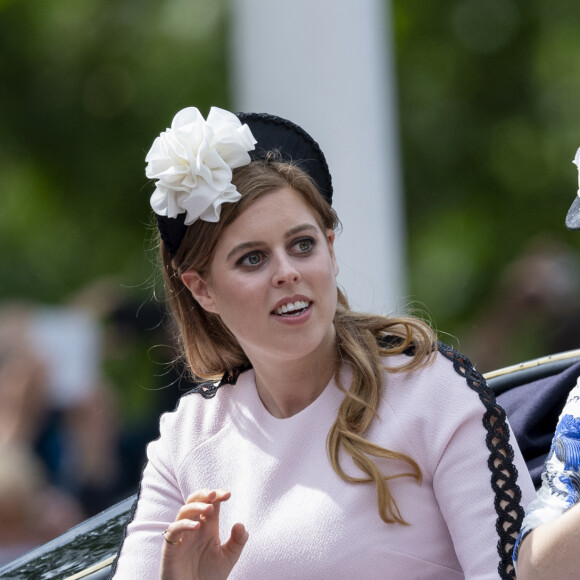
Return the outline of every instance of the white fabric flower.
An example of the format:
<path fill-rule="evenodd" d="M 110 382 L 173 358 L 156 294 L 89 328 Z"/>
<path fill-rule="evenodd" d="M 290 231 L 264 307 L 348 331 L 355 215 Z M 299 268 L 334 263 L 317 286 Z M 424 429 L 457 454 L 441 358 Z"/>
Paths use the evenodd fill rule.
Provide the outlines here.
<path fill-rule="evenodd" d="M 225 110 L 212 107 L 206 121 L 196 107 L 189 107 L 178 112 L 172 122 L 171 127 L 157 137 L 146 157 L 146 174 L 148 178 L 157 180 L 156 189 L 151 197 L 151 206 L 156 214 L 173 218 L 182 213 L 186 213 L 185 224 L 189 225 L 198 219 L 211 222 L 218 222 L 222 204 L 239 200 L 241 196 L 232 183 L 232 170 L 250 163 L 249 151 L 253 150 L 256 142 L 248 126 L 242 124 L 235 115 Z"/>
<path fill-rule="evenodd" d="M 580 197 L 580 149 L 579 147 L 574 158 L 573 163 L 577 166 L 579 174 L 578 179 L 579 186 L 578 189 L 578 194 Z"/>

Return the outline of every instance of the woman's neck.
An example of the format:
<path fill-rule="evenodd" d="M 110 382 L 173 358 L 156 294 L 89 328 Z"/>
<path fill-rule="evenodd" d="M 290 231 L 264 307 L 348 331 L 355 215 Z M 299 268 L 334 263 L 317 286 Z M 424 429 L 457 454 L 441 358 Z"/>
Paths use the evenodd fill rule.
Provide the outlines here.
<path fill-rule="evenodd" d="M 255 374 L 257 391 L 265 407 L 275 418 L 288 418 L 300 412 L 312 403 L 324 390 L 338 368 L 338 355 L 335 334 L 331 338 L 306 357 L 297 360 L 279 361 L 252 361 Z"/>

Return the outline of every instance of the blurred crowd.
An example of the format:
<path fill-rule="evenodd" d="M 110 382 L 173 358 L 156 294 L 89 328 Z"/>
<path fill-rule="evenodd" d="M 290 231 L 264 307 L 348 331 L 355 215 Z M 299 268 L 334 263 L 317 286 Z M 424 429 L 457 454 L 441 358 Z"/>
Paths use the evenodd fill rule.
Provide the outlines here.
<path fill-rule="evenodd" d="M 16 301 L 0 304 L 0 524 L 0 565 L 28 550 L 57 536 L 76 524 L 135 492 L 144 462 L 146 442 L 157 437 L 159 413 L 174 407 L 177 399 L 190 385 L 170 363 L 175 354 L 162 306 L 154 301 L 139 303 L 114 290 L 115 285 L 100 281 L 64 305 L 47 305 Z"/>

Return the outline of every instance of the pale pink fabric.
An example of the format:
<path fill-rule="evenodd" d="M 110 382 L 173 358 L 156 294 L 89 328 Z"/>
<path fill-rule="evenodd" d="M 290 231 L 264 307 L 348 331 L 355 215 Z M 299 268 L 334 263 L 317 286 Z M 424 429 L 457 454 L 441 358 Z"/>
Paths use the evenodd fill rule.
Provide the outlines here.
<path fill-rule="evenodd" d="M 343 396 L 332 381 L 315 402 L 298 414 L 288 419 L 275 419 L 264 408 L 256 392 L 253 371 L 243 372 L 235 386 L 223 386 L 214 398 L 207 401 L 197 394 L 186 395 L 175 412 L 162 416 L 160 439 L 150 444 L 137 510 L 123 546 L 115 579 L 157 580 L 163 532 L 189 494 L 200 488 L 221 488 L 232 491 L 232 498 L 221 507 L 222 539 L 226 538 L 233 523 L 244 522 L 251 536 L 230 578 L 258 580 L 423 579 L 498 579 L 497 520 L 482 419 L 485 409 L 478 396 L 454 370 L 451 362 L 439 355 L 433 364 L 415 373 L 385 374 L 385 395 L 369 436 L 380 445 L 408 454 L 419 463 L 424 477 L 421 486 L 409 477 L 391 481 L 391 487 L 402 515 L 411 525 L 386 525 L 378 515 L 375 487 L 369 484 L 357 485 L 343 482 L 334 472 L 327 457 L 326 438 Z M 516 442 L 512 440 L 524 506 L 534 497 L 534 489 Z M 382 462 L 385 473 L 401 472 L 408 466 Z M 350 459 L 342 458 L 349 473 L 358 474 Z M 344 384 L 349 384 L 349 370 L 345 365 L 341 375 Z"/>

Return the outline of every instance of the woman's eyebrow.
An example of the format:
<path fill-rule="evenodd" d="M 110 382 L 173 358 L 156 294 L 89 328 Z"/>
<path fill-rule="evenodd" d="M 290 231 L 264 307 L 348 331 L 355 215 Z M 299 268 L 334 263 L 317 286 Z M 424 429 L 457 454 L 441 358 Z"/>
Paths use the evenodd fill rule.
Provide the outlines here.
<path fill-rule="evenodd" d="M 289 238 L 301 232 L 306 231 L 310 231 L 317 232 L 318 228 L 312 224 L 306 223 L 307 224 L 302 224 L 294 227 L 289 230 L 285 233 L 285 238 Z"/>
<path fill-rule="evenodd" d="M 248 242 L 243 242 L 235 246 L 227 255 L 226 260 L 230 260 L 235 255 L 246 250 L 252 249 L 264 245 L 264 242 L 260 241 L 246 241 Z M 299 233 L 308 231 L 317 232 L 318 228 L 314 225 L 306 223 L 298 225 L 285 232 L 284 237 L 289 238 Z"/>
<path fill-rule="evenodd" d="M 227 254 L 226 260 L 229 260 L 236 254 L 246 250 L 255 248 L 263 245 L 263 242 L 257 241 L 247 241 L 249 242 L 244 242 L 237 245 Z"/>

